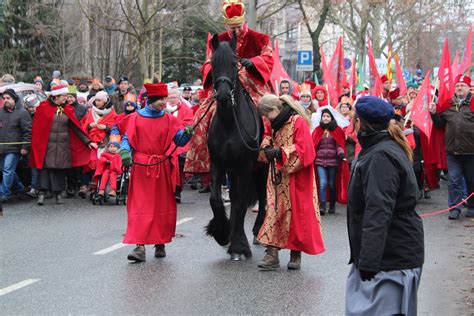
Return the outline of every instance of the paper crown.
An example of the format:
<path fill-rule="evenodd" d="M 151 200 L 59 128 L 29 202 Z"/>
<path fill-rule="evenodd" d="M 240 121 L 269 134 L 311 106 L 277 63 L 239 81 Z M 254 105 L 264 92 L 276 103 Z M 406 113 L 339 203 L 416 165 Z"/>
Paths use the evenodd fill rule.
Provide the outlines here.
<path fill-rule="evenodd" d="M 244 3 L 240 0 L 227 0 L 222 2 L 222 12 L 224 17 L 225 23 L 226 24 L 231 26 L 234 25 L 239 25 L 244 23 L 245 21 L 245 8 Z"/>

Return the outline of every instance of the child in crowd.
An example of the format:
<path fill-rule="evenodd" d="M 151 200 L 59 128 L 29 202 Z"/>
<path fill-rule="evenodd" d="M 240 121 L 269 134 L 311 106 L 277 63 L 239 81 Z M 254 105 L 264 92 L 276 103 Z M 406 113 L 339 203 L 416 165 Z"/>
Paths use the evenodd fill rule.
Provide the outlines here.
<path fill-rule="evenodd" d="M 104 196 L 107 184 L 110 183 L 110 190 L 108 195 L 114 197 L 116 196 L 117 184 L 117 179 L 118 175 L 122 173 L 122 168 L 121 157 L 118 153 L 120 146 L 117 142 L 110 142 L 107 147 L 107 151 L 103 152 L 100 157 L 97 164 L 97 168 L 95 174 L 96 177 L 101 176 L 101 179 L 98 194 L 100 197 Z"/>

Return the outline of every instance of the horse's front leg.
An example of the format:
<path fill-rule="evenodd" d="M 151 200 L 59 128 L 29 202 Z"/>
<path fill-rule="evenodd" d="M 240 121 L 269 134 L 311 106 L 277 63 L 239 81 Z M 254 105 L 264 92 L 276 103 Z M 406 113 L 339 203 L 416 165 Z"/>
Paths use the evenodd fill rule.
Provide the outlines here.
<path fill-rule="evenodd" d="M 252 256 L 252 254 L 245 232 L 244 225 L 245 217 L 247 210 L 247 201 L 249 194 L 249 190 L 251 178 L 251 172 L 248 170 L 242 170 L 238 172 L 239 176 L 232 174 L 230 175 L 231 183 L 230 195 L 231 201 L 231 223 L 230 244 L 228 252 L 231 256 L 231 260 L 243 260 Z"/>
<path fill-rule="evenodd" d="M 257 193 L 259 205 L 258 209 L 258 213 L 254 225 L 253 230 L 254 238 L 259 234 L 260 229 L 263 224 L 266 212 L 266 206 L 267 200 L 266 202 L 267 193 L 266 193 L 268 173 L 268 164 L 263 166 L 259 167 L 259 169 L 255 171 L 255 176 L 254 174 L 255 181 L 255 185 Z M 253 242 L 258 244 L 255 238 Z"/>
<path fill-rule="evenodd" d="M 212 236 L 216 241 L 219 245 L 223 246 L 228 245 L 229 241 L 230 229 L 230 224 L 226 214 L 225 207 L 221 195 L 221 186 L 223 178 L 225 173 L 224 169 L 215 164 L 211 162 L 211 187 L 210 203 L 213 213 L 213 217 L 206 228 L 207 235 Z"/>

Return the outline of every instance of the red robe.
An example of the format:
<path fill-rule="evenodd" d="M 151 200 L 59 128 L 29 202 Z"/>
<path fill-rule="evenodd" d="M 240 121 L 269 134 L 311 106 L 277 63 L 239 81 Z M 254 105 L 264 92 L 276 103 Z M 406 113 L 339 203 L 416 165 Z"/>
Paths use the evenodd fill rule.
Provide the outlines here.
<path fill-rule="evenodd" d="M 53 119 L 57 109 L 57 106 L 52 104 L 49 99 L 44 101 L 38 106 L 33 120 L 32 129 L 31 149 L 29 163 L 30 167 L 33 168 L 42 169 L 47 148 L 49 136 L 52 127 Z M 90 150 L 77 136 L 73 130 L 69 128 L 72 167 L 80 167 L 85 165 L 89 162 Z M 88 134 L 83 129 L 76 117 L 74 109 L 71 105 L 66 105 L 63 107 L 64 113 L 73 124 L 86 135 Z"/>
<path fill-rule="evenodd" d="M 161 244 L 170 243 L 175 234 L 177 211 L 174 193 L 176 185 L 176 180 L 173 173 L 178 167 L 172 158 L 157 165 L 147 167 L 134 164 L 132 167 L 129 188 L 129 197 L 127 205 L 128 217 L 127 230 L 123 242 L 127 244 Z M 170 114 L 157 118 L 149 118 L 141 116 L 137 113 L 132 113 L 128 123 L 126 131 L 129 143 L 133 150 L 133 161 L 144 164 L 152 164 L 164 159 L 174 147 L 173 140 L 180 126 L 178 120 Z"/>
<path fill-rule="evenodd" d="M 92 108 L 83 118 L 81 121 L 84 130 L 88 131 L 88 135 L 91 140 L 99 144 L 104 141 L 108 134 L 107 130 L 102 130 L 96 127 L 89 129 L 89 125 L 95 122 L 93 116 L 92 112 Z M 117 115 L 113 108 L 110 113 L 100 119 L 96 124 L 103 124 L 107 126 L 110 131 L 115 123 Z M 91 149 L 90 160 L 88 166 L 90 169 L 95 170 L 98 158 L 98 149 Z"/>
<path fill-rule="evenodd" d="M 319 210 L 317 203 L 317 192 L 315 181 L 313 162 L 315 158 L 315 154 L 308 125 L 304 119 L 298 115 L 293 115 L 276 134 L 272 142 L 268 136 L 262 143 L 261 148 L 271 145 L 282 148 L 282 160 L 277 160 L 276 167 L 282 174 L 282 182 L 275 186 L 271 181 L 271 176 L 268 177 L 267 186 L 267 211 L 264 222 L 257 236 L 258 240 L 267 245 L 299 251 L 314 255 L 324 252 L 324 245 L 321 228 Z M 265 155 L 260 151 L 259 160 L 266 161 Z"/>
<path fill-rule="evenodd" d="M 337 195 L 336 200 L 338 203 L 345 204 L 347 203 L 347 190 L 349 182 L 349 176 L 350 176 L 348 164 L 346 159 L 346 161 L 342 161 L 338 164 L 338 168 L 336 176 L 336 189 Z M 329 131 L 329 134 L 334 138 L 336 142 L 344 151 L 346 156 L 345 141 L 345 135 L 343 130 L 339 126 L 333 131 Z M 322 138 L 324 131 L 321 127 L 317 127 L 313 132 L 312 137 L 314 145 L 314 148 L 317 148 Z M 319 186 L 319 179 L 317 173 L 316 174 L 317 181 Z"/>

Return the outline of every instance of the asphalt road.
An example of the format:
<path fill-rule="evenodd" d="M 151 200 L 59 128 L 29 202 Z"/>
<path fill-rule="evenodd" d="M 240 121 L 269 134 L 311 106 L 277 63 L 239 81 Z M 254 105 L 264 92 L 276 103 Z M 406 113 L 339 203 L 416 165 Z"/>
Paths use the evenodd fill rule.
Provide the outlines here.
<path fill-rule="evenodd" d="M 20 202 L 4 205 L 3 216 L 0 220 L 0 310 L 2 315 L 32 315 L 99 314 L 103 315 L 144 314 L 282 314 L 343 315 L 345 284 L 348 271 L 348 247 L 345 208 L 338 204 L 337 214 L 323 217 L 323 231 L 327 252 L 318 256 L 303 255 L 301 271 L 287 271 L 286 266 L 290 251 L 280 251 L 281 269 L 265 273 L 257 269 L 257 262 L 264 256 L 264 247 L 252 246 L 254 258 L 241 262 L 230 261 L 225 249 L 203 234 L 203 228 L 211 217 L 207 194 L 199 194 L 195 191 L 184 190 L 183 202 L 178 209 L 178 235 L 168 247 L 166 259 L 154 259 L 152 247 L 147 248 L 147 262 L 142 264 L 130 264 L 125 257 L 133 247 L 120 245 L 126 225 L 126 207 L 112 205 L 94 206 L 86 200 L 70 199 L 59 207 L 48 199 L 45 207 L 38 207 L 34 202 Z M 463 217 L 458 221 L 448 221 L 445 214 L 424 218 L 426 257 L 419 293 L 419 315 L 474 315 L 474 221 Z M 418 207 L 420 213 L 432 212 L 445 208 L 447 193 L 444 182 L 443 189 L 434 193 L 432 200 L 422 200 Z M 256 214 L 249 211 L 246 226 L 249 235 Z"/>

